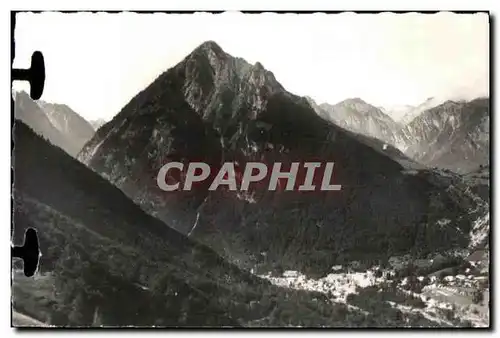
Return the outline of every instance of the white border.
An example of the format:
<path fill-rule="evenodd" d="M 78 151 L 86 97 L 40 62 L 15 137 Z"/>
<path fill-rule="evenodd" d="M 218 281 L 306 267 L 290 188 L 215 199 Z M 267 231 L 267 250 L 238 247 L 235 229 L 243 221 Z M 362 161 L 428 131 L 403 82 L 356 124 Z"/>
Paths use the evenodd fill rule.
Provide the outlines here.
<path fill-rule="evenodd" d="M 11 8 L 28 10 L 41 9 L 49 10 L 53 9 L 78 10 L 84 9 L 111 10 L 230 10 L 346 10 L 465 10 L 492 9 L 496 0 L 442 0 L 438 2 L 434 0 L 405 1 L 397 0 L 381 0 L 377 1 L 367 0 L 339 0 L 335 1 L 315 0 L 302 1 L 298 0 L 277 1 L 261 0 L 246 1 L 220 0 L 209 1 L 201 0 L 171 0 L 167 1 L 151 0 L 143 0 L 139 2 L 131 0 L 114 1 L 104 4 L 103 0 L 90 0 L 79 2 L 74 1 L 52 0 L 41 2 L 30 0 L 11 1 Z"/>
<path fill-rule="evenodd" d="M 3 224 L 3 229 L 0 264 L 0 271 L 4 272 L 4 277 L 0 279 L 0 305 L 1 333 L 2 337 L 13 335 L 15 331 L 10 328 L 11 311 L 10 304 L 10 250 L 7 245 L 10 241 L 10 232 L 7 236 L 7 227 L 10 231 L 10 157 L 10 101 L 7 95 L 10 91 L 10 10 L 80 10 L 84 9 L 103 10 L 122 10 L 126 9 L 137 10 L 319 10 L 376 10 L 380 11 L 397 10 L 489 10 L 493 15 L 498 14 L 497 8 L 500 2 L 496 0 L 424 0 L 414 1 L 388 0 L 341 0 L 332 1 L 314 0 L 294 0 L 280 1 L 258 0 L 239 1 L 229 0 L 190 0 L 161 1 L 153 0 L 143 0 L 139 1 L 125 0 L 105 3 L 101 0 L 71 1 L 54 0 L 41 2 L 33 0 L 13 1 L 0 1 L 0 23 L 2 30 L 0 46 L 2 46 L 0 76 L 2 87 L 0 98 L 2 110 L 0 117 L 0 135 L 3 140 L 0 143 L 0 158 L 2 162 L 0 169 L 1 194 L 2 198 L 0 208 Z M 144 332 L 124 331 L 107 332 L 103 331 L 86 331 L 82 334 L 90 332 L 95 336 L 106 334 L 121 335 L 140 334 Z M 485 332 L 458 331 L 448 332 L 441 332 L 442 336 L 454 334 L 478 335 Z M 349 333 L 356 335 L 365 333 L 386 335 L 387 331 L 356 331 Z M 302 331 L 273 331 L 272 334 L 307 334 Z M 220 334 L 220 331 L 191 331 L 195 335 Z M 269 334 L 269 332 L 257 331 L 250 331 L 260 336 Z M 497 131 L 500 118 L 496 116 L 494 126 Z M 338 335 L 343 335 L 347 333 L 335 331 L 327 333 Z M 495 225 L 491 226 L 495 228 L 495 240 L 500 231 Z M 65 331 L 59 333 L 64 335 L 68 333 L 81 333 L 77 331 Z M 494 45 L 498 45 L 498 35 L 494 34 Z M 493 323 L 498 323 L 497 316 L 497 311 L 492 311 L 495 316 Z M 29 336 L 41 333 L 36 331 L 23 334 Z M 495 246 L 495 252 L 494 262 L 498 261 L 497 257 L 498 250 Z M 497 136 L 494 147 L 499 150 L 498 137 Z M 499 211 L 498 204 L 500 203 L 497 199 L 494 208 Z M 168 333 L 177 334 L 187 333 L 186 331 Z M 395 331 L 393 334 L 400 335 L 402 331 Z M 497 96 L 496 88 L 492 88 L 496 92 L 489 94 Z M 417 333 L 408 331 L 403 334 Z M 235 331 L 228 331 L 230 335 Z M 155 333 L 150 329 L 149 333 Z"/>

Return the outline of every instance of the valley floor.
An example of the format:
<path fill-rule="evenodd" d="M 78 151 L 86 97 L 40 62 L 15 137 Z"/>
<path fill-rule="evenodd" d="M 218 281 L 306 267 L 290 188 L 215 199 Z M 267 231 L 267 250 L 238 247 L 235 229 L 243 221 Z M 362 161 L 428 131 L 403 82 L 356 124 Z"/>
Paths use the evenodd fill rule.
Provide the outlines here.
<path fill-rule="evenodd" d="M 391 280 L 387 278 L 389 271 L 381 271 L 382 276 L 376 277 L 373 270 L 368 270 L 364 272 L 348 272 L 332 273 L 320 279 L 312 279 L 296 271 L 285 271 L 282 276 L 273 276 L 269 273 L 261 276 L 278 286 L 294 289 L 320 292 L 326 295 L 331 303 L 343 303 L 358 310 L 375 310 L 372 306 L 364 307 L 365 302 L 380 302 L 379 306 L 381 310 L 386 304 L 408 315 L 413 314 L 423 316 L 428 322 L 422 326 L 436 326 L 453 327 L 458 326 L 489 327 L 489 289 L 483 289 L 479 287 L 477 281 L 484 278 L 471 276 L 472 287 L 465 287 L 457 283 L 453 284 L 435 279 L 425 286 L 420 285 L 418 293 L 408 289 L 408 277 L 401 280 Z M 474 302 L 473 295 L 475 290 L 481 290 L 483 296 L 481 302 Z M 363 299 L 367 297 L 372 298 L 371 300 Z M 423 282 L 423 275 L 419 280 Z M 456 280 L 453 276 L 447 276 Z M 365 311 L 368 315 L 371 311 Z"/>

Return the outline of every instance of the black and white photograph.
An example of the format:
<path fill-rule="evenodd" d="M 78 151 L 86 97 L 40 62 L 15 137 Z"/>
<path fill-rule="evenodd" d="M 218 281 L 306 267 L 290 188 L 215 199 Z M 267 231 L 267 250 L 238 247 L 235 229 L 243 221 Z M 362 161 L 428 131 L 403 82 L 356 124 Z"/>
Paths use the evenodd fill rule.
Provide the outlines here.
<path fill-rule="evenodd" d="M 243 12 L 98 12 L 12 11 L 11 232 L 11 326 L 17 328 L 308 328 L 340 329 L 457 328 L 491 329 L 490 259 L 491 142 L 490 131 L 491 16 L 489 12 Z"/>

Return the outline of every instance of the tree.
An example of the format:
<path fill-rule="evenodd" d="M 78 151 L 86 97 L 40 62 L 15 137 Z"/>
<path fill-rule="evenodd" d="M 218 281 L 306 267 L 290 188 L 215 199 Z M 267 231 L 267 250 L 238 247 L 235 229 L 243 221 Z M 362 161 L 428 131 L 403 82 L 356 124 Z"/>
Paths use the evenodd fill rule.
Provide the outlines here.
<path fill-rule="evenodd" d="M 128 278 L 130 280 L 135 282 L 140 283 L 142 279 L 141 276 L 142 276 L 141 265 L 137 264 L 135 264 L 132 268 L 132 270 L 129 275 Z"/>
<path fill-rule="evenodd" d="M 482 291 L 478 289 L 474 291 L 472 297 L 472 301 L 475 303 L 473 304 L 478 304 L 482 302 L 484 300 L 484 296 Z"/>
<path fill-rule="evenodd" d="M 419 283 L 417 278 L 415 275 L 411 275 L 407 277 L 408 288 L 413 291 L 417 292 Z"/>
<path fill-rule="evenodd" d="M 51 325 L 60 326 L 64 326 L 68 324 L 68 314 L 65 308 L 58 304 L 54 304 L 52 307 L 52 312 L 50 318 L 49 324 Z"/>
<path fill-rule="evenodd" d="M 85 305 L 85 301 L 82 293 L 80 292 L 75 298 L 71 304 L 72 309 L 68 316 L 68 320 L 70 321 L 70 324 L 78 326 L 85 325 L 85 318 L 84 314 L 85 310 L 84 311 Z"/>
<path fill-rule="evenodd" d="M 439 279 L 437 280 L 443 281 L 446 276 L 446 273 L 443 271 L 439 273 L 437 278 Z"/>
<path fill-rule="evenodd" d="M 164 295 L 167 291 L 169 287 L 170 281 L 170 274 L 172 274 L 168 271 L 164 271 L 166 272 L 161 273 L 154 278 L 151 284 L 151 290 L 154 294 L 159 295 Z"/>

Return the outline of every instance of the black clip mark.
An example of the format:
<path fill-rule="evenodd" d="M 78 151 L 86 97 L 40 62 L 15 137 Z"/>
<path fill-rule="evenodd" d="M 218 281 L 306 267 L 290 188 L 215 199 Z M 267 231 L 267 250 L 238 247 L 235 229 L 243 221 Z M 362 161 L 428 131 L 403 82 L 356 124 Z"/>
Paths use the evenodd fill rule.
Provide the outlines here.
<path fill-rule="evenodd" d="M 31 63 L 31 67 L 28 69 L 12 69 L 12 80 L 16 80 L 27 81 L 30 83 L 30 95 L 33 100 L 38 100 L 41 96 L 43 92 L 45 81 L 45 68 L 43 55 L 40 51 L 36 51 L 32 54 Z"/>
<path fill-rule="evenodd" d="M 25 233 L 24 246 L 11 246 L 11 253 L 12 257 L 16 257 L 22 259 L 24 263 L 24 272 L 25 276 L 30 277 L 34 275 L 37 269 L 39 262 L 40 255 L 39 244 L 38 238 L 36 230 L 32 228 L 28 228 Z"/>

